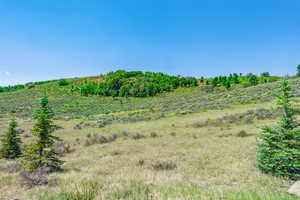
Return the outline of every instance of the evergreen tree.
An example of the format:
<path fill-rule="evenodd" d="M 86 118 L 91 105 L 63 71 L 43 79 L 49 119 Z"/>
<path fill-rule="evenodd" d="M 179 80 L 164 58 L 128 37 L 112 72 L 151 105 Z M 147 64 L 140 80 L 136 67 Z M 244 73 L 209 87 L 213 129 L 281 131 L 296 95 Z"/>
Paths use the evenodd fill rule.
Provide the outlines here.
<path fill-rule="evenodd" d="M 226 89 L 230 89 L 231 88 L 231 84 L 229 80 L 225 82 L 224 85 L 226 88 Z"/>
<path fill-rule="evenodd" d="M 257 76 L 256 76 L 252 74 L 252 75 L 249 76 L 249 82 L 251 86 L 254 86 L 258 84 L 258 80 Z"/>
<path fill-rule="evenodd" d="M 215 88 L 218 84 L 219 80 L 218 82 L 218 77 L 215 77 L 212 81 L 212 87 Z"/>
<path fill-rule="evenodd" d="M 300 63 L 297 67 L 297 74 L 295 75 L 300 76 Z"/>
<path fill-rule="evenodd" d="M 234 73 L 233 76 L 232 81 L 234 82 L 232 83 L 239 84 L 239 81 L 238 74 Z"/>
<path fill-rule="evenodd" d="M 298 128 L 299 124 L 295 121 L 294 112 L 291 103 L 291 88 L 287 80 L 284 80 L 282 83 L 280 88 L 282 93 L 278 98 L 278 104 L 283 111 L 283 116 L 277 125 L 273 126 L 266 126 L 262 128 L 262 134 L 258 135 L 261 141 L 258 145 L 258 166 L 262 171 L 273 174 L 279 176 L 286 176 L 293 179 L 300 179 L 300 129 Z"/>
<path fill-rule="evenodd" d="M 19 136 L 19 132 L 16 130 L 17 124 L 16 120 L 14 118 L 10 120 L 9 124 L 8 129 L 5 133 L 3 138 L 1 140 L 2 146 L 0 150 L 0 158 L 13 159 L 17 158 L 21 156 L 21 150 L 20 143 L 21 145 L 21 140 Z"/>
<path fill-rule="evenodd" d="M 36 124 L 34 126 L 32 133 L 36 138 L 35 142 L 27 146 L 23 159 L 23 165 L 30 170 L 34 170 L 41 167 L 50 167 L 52 171 L 60 169 L 63 162 L 59 160 L 58 155 L 54 152 L 52 148 L 55 141 L 61 140 L 57 137 L 56 137 L 51 134 L 54 129 L 53 120 L 54 114 L 48 105 L 48 99 L 46 95 L 40 99 L 40 108 L 35 111 L 34 118 L 36 120 Z"/>
<path fill-rule="evenodd" d="M 262 72 L 261 75 L 261 77 L 270 77 L 270 73 L 268 72 Z"/>
<path fill-rule="evenodd" d="M 204 83 L 204 77 L 201 77 L 200 82 L 200 83 Z"/>

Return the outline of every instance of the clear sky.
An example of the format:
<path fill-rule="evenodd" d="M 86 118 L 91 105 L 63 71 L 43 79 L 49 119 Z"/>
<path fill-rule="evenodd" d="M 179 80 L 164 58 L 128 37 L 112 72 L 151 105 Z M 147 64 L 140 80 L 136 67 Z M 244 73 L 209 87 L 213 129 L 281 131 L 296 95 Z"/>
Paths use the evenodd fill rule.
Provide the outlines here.
<path fill-rule="evenodd" d="M 278 75 L 294 74 L 296 67 L 300 62 L 300 0 L 294 0 L 126 0 L 0 0 L 0 85 L 5 85 L 65 77 L 76 77 L 101 74 L 118 69 L 150 71 L 159 71 L 175 75 L 179 74 L 191 76 L 212 76 L 237 72 L 247 73 L 248 72 L 259 73 L 265 71 Z"/>

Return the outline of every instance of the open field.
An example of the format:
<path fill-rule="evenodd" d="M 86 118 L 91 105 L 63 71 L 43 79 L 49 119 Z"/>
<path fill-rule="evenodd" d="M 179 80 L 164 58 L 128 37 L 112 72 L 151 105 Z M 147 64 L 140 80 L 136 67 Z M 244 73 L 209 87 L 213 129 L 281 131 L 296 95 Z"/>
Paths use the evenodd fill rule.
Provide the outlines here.
<path fill-rule="evenodd" d="M 64 192 L 77 190 L 86 190 L 90 189 L 90 193 L 95 193 L 96 199 L 244 199 L 296 199 L 286 194 L 287 188 L 291 185 L 290 181 L 261 173 L 255 166 L 256 136 L 261 125 L 274 123 L 274 119 L 255 120 L 250 123 L 235 122 L 211 126 L 211 125 L 200 127 L 196 124 L 225 116 L 232 116 L 252 110 L 271 107 L 270 103 L 239 106 L 233 106 L 229 109 L 215 110 L 180 116 L 176 116 L 154 120 L 132 123 L 116 123 L 100 128 L 88 126 L 78 130 L 74 128 L 81 120 L 57 120 L 56 124 L 64 128 L 54 132 L 71 145 L 74 151 L 63 156 L 65 172 L 55 173 L 50 176 L 48 185 L 30 189 L 20 185 L 17 173 L 8 173 L 7 161 L 1 160 L 0 185 L 0 198 L 39 199 L 64 199 Z M 117 138 L 110 142 L 102 144 L 88 142 L 102 135 L 108 138 L 115 134 Z M 25 132 L 30 131 L 33 121 L 24 119 L 20 121 L 20 127 L 26 127 Z M 248 135 L 244 137 L 239 137 L 238 133 L 244 129 Z M 1 118 L 1 124 L 5 124 L 6 118 Z M 98 193 L 92 189 L 97 188 Z"/>

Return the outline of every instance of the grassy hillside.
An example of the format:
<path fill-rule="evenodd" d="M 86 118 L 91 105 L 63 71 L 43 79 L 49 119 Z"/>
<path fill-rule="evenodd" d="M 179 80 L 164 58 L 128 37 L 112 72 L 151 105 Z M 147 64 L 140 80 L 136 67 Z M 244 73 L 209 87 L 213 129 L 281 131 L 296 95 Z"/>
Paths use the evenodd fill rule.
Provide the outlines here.
<path fill-rule="evenodd" d="M 239 87 L 228 91 L 217 87 L 213 90 L 208 86 L 201 86 L 194 88 L 180 88 L 172 92 L 164 93 L 154 97 L 140 98 L 131 97 L 127 98 L 117 97 L 107 97 L 93 96 L 85 97 L 75 93 L 72 94 L 70 90 L 71 85 L 63 87 L 61 87 L 55 82 L 51 82 L 43 85 L 39 85 L 33 88 L 20 90 L 12 92 L 0 93 L 0 113 L 14 113 L 20 117 L 29 117 L 32 113 L 38 102 L 38 98 L 42 96 L 46 90 L 49 96 L 51 105 L 55 111 L 58 118 L 80 118 L 101 120 L 108 123 L 112 121 L 136 121 L 148 119 L 154 119 L 166 116 L 179 115 L 198 112 L 211 109 L 220 109 L 228 107 L 234 104 L 245 104 L 270 101 L 275 97 L 278 91 L 278 82 L 268 83 L 246 88 Z M 294 94 L 297 96 L 300 92 L 298 87 L 300 79 L 292 79 L 290 82 L 294 89 Z"/>
<path fill-rule="evenodd" d="M 235 106 L 221 110 L 214 110 L 181 116 L 175 116 L 162 119 L 133 123 L 117 123 L 100 128 L 87 125 L 79 129 L 73 129 L 81 120 L 57 120 L 56 124 L 63 127 L 54 133 L 70 145 L 72 150 L 61 158 L 66 162 L 63 166 L 65 172 L 52 174 L 49 178 L 49 185 L 36 187 L 30 189 L 19 182 L 18 170 L 13 169 L 14 163 L 0 160 L 0 198 L 11 198 L 45 200 L 66 200 L 67 195 L 84 195 L 84 191 L 98 197 L 94 199 L 124 199 L 128 200 L 141 199 L 147 200 L 180 199 L 188 199 L 195 200 L 199 199 L 250 200 L 277 200 L 298 199 L 286 194 L 286 190 L 292 183 L 288 180 L 261 173 L 255 166 L 256 136 L 261 125 L 274 123 L 274 116 L 268 114 L 263 108 L 271 108 L 271 104 Z M 33 124 L 33 120 L 19 120 L 21 128 L 28 134 Z M 253 120 L 242 120 L 234 116 L 244 116 Z M 1 124 L 5 123 L 7 119 L 1 118 Z M 239 134 L 241 130 L 245 131 L 246 135 Z M 27 137 L 22 138 L 26 141 L 31 139 Z M 258 117 L 262 114 L 267 117 Z"/>
<path fill-rule="evenodd" d="M 57 117 L 54 123 L 58 125 L 55 135 L 63 139 L 65 143 L 57 148 L 66 150 L 62 153 L 62 160 L 66 161 L 63 167 L 64 171 L 51 174 L 48 178 L 48 184 L 31 188 L 20 178 L 18 166 L 14 161 L 0 160 L 0 199 L 65 200 L 163 200 L 167 199 L 212 200 L 291 200 L 300 199 L 285 193 L 292 183 L 290 180 L 265 174 L 257 169 L 255 160 L 257 136 L 262 125 L 274 124 L 281 112 L 275 108 L 273 100 L 278 93 L 278 82 L 267 83 L 245 88 L 237 86 L 228 90 L 222 87 L 212 88 L 204 84 L 194 88 L 179 88 L 173 91 L 146 98 L 124 97 L 82 96 L 78 93 L 74 93 L 70 91 L 72 84 L 60 87 L 57 80 L 35 87 L 0 93 L 0 133 L 5 129 L 10 115 L 14 114 L 18 116 L 19 126 L 23 129 L 22 139 L 26 145 L 32 138 L 30 132 L 33 126 L 34 122 L 30 117 L 33 111 L 38 105 L 38 99 L 47 90 L 50 103 Z M 300 96 L 299 86 L 300 78 L 290 79 L 295 97 Z M 295 98 L 295 102 L 299 105 L 299 99 Z M 82 82 L 78 78 L 73 82 Z"/>

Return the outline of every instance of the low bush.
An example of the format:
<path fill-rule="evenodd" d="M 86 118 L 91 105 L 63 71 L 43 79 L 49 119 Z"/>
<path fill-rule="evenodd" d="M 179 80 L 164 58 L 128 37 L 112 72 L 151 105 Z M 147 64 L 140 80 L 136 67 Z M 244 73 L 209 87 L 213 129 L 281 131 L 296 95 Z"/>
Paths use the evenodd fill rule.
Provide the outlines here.
<path fill-rule="evenodd" d="M 52 148 L 54 152 L 58 155 L 63 156 L 64 154 L 73 152 L 75 150 L 71 149 L 71 148 L 70 144 L 69 144 L 64 141 L 59 141 L 55 143 Z"/>
<path fill-rule="evenodd" d="M 126 137 L 129 136 L 129 132 L 127 131 L 122 131 L 121 134 Z"/>
<path fill-rule="evenodd" d="M 137 133 L 133 135 L 132 134 L 132 138 L 135 140 L 137 140 L 145 138 L 145 136 L 143 134 Z"/>
<path fill-rule="evenodd" d="M 239 131 L 240 132 L 236 135 L 239 137 L 245 137 L 249 135 L 245 130 L 243 130 Z"/>
<path fill-rule="evenodd" d="M 154 170 L 173 170 L 177 168 L 177 167 L 176 163 L 167 161 L 162 161 L 157 162 L 154 164 L 152 166 Z"/>
<path fill-rule="evenodd" d="M 172 136 L 176 136 L 176 132 L 171 132 L 170 135 Z"/>
<path fill-rule="evenodd" d="M 158 137 L 158 134 L 155 132 L 151 132 L 150 135 L 150 137 L 154 138 Z"/>
<path fill-rule="evenodd" d="M 21 184 L 27 187 L 31 188 L 37 186 L 44 185 L 48 184 L 48 180 L 47 175 L 51 170 L 51 168 L 47 167 L 41 167 L 31 171 L 24 171 L 20 173 L 21 179 Z"/>

